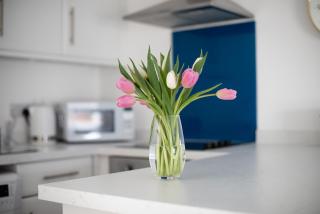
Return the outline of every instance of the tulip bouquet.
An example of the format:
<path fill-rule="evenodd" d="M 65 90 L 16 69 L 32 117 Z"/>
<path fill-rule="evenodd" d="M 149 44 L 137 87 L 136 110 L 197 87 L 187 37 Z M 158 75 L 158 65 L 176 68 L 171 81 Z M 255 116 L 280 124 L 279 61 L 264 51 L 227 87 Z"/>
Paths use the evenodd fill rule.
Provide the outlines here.
<path fill-rule="evenodd" d="M 201 73 L 208 54 L 204 55 L 201 50 L 200 56 L 196 59 L 191 67 L 184 69 L 184 65 L 180 65 L 178 56 L 172 66 L 170 50 L 166 55 L 160 54 L 159 60 L 154 56 L 149 47 L 146 64 L 142 61 L 139 66 L 131 59 L 131 64 L 125 68 L 119 60 L 119 69 L 122 76 L 116 83 L 116 87 L 126 94 L 117 99 L 117 106 L 121 108 L 130 108 L 137 102 L 147 107 L 152 110 L 154 114 L 154 118 L 151 125 L 150 146 L 150 153 L 149 157 L 151 168 L 153 168 L 157 175 L 163 178 L 174 178 L 180 176 L 184 166 L 185 158 L 185 152 L 183 134 L 179 116 L 182 110 L 195 101 L 203 98 L 215 96 L 223 100 L 232 100 L 236 98 L 236 91 L 231 89 L 220 89 L 215 93 L 211 93 L 222 84 L 217 84 L 205 90 L 196 93 L 192 93 L 193 88 L 197 82 Z"/>

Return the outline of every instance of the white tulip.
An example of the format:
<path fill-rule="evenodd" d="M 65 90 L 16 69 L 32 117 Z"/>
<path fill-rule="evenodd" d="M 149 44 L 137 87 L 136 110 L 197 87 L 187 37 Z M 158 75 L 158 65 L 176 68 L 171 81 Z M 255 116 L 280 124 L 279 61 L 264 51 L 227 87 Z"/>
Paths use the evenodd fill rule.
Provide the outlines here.
<path fill-rule="evenodd" d="M 175 89 L 177 86 L 177 78 L 175 73 L 172 69 L 167 75 L 166 80 L 167 87 L 171 89 Z"/>

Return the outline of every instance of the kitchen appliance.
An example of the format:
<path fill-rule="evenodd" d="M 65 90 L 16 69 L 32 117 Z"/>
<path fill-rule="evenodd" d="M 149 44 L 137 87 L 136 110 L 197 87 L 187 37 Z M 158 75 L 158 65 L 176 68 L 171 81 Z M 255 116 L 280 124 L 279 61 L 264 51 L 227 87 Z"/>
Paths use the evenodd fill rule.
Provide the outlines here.
<path fill-rule="evenodd" d="M 123 109 L 119 108 L 112 102 L 68 102 L 57 106 L 58 134 L 58 138 L 67 142 L 83 142 L 106 141 L 132 140 L 134 137 L 134 114 L 132 108 Z"/>
<path fill-rule="evenodd" d="M 12 119 L 7 121 L 5 125 L 3 148 L 9 147 L 16 146 L 26 145 L 28 143 L 29 139 L 29 131 L 30 133 L 29 127 L 29 123 L 28 123 L 26 118 L 22 113 L 20 110 L 19 114 L 11 114 L 12 118 Z"/>
<path fill-rule="evenodd" d="M 253 14 L 244 8 L 234 2 L 227 0 L 173 0 L 164 2 L 143 10 L 128 15 L 123 18 L 129 20 L 150 24 L 163 27 L 172 28 L 178 28 L 187 26 L 211 23 L 219 23 L 229 21 L 233 22 L 238 21 L 244 21 L 253 18 Z"/>
<path fill-rule="evenodd" d="M 44 105 L 40 104 L 42 105 L 31 105 L 28 109 L 28 114 L 30 126 L 30 137 L 33 142 L 47 142 L 56 138 L 56 122 L 54 109 L 52 106 L 48 105 Z"/>
<path fill-rule="evenodd" d="M 27 149 L 27 146 L 34 142 L 39 143 L 44 142 L 46 143 L 55 138 L 56 132 L 56 122 L 54 109 L 51 105 L 41 104 L 13 104 L 10 110 L 11 120 L 7 121 L 4 142 L 3 147 L 10 150 L 14 149 L 15 151 L 17 147 L 21 148 L 19 150 L 24 147 Z"/>
<path fill-rule="evenodd" d="M 20 213 L 21 201 L 21 195 L 19 181 L 17 174 L 9 172 L 3 172 L 5 173 L 0 173 L 0 214 L 7 214 Z"/>

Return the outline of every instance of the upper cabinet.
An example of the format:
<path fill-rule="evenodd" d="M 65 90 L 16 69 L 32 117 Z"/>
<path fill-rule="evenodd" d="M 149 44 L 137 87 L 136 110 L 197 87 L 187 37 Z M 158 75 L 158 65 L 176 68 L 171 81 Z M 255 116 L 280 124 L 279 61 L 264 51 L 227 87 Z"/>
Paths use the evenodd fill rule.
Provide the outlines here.
<path fill-rule="evenodd" d="M 4 56 L 52 60 L 83 63 L 88 64 L 114 65 L 119 54 L 119 48 L 124 1 L 97 0 L 1 0 L 3 4 L 3 35 L 0 34 L 0 55 Z"/>
<path fill-rule="evenodd" d="M 62 30 L 61 26 L 62 20 L 62 14 L 61 10 L 62 4 L 60 0 L 2 0 L 2 24 L 2 35 L 0 35 L 0 49 L 4 50 L 29 52 L 28 51 L 44 53 L 61 53 L 62 35 Z"/>
<path fill-rule="evenodd" d="M 63 29 L 64 53 L 74 56 L 87 57 L 99 59 L 116 59 L 119 54 L 120 35 L 122 11 L 122 3 L 125 1 L 95 0 L 65 0 L 63 3 Z"/>

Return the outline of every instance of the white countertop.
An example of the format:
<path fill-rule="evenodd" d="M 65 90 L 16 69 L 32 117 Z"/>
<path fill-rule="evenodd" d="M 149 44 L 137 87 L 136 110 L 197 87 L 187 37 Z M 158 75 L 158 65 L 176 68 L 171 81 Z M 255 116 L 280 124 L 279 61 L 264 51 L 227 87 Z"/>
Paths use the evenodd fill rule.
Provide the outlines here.
<path fill-rule="evenodd" d="M 117 213 L 160 213 L 181 213 L 188 214 L 199 213 L 203 214 L 210 213 L 262 213 L 283 214 L 320 213 L 320 146 L 276 145 L 246 145 L 244 146 L 228 147 L 225 151 L 229 152 L 229 155 L 189 162 L 187 164 L 182 178 L 178 180 L 168 181 L 155 178 L 149 168 L 138 170 L 80 179 L 43 185 L 39 185 L 39 198 L 41 199 L 73 206 Z"/>
<path fill-rule="evenodd" d="M 65 144 L 59 143 L 46 146 L 38 147 L 36 152 L 13 153 L 11 154 L 0 154 L 0 165 L 11 165 L 16 164 L 50 160 L 68 158 L 78 157 L 91 155 L 114 156 L 142 157 L 148 157 L 148 148 L 134 148 L 129 146 L 137 142 L 118 142 L 116 143 L 107 143 L 85 144 Z M 217 156 L 226 154 L 223 152 L 219 152 L 219 150 L 213 150 L 209 151 L 186 151 L 187 158 L 192 159 L 200 159 Z"/>

